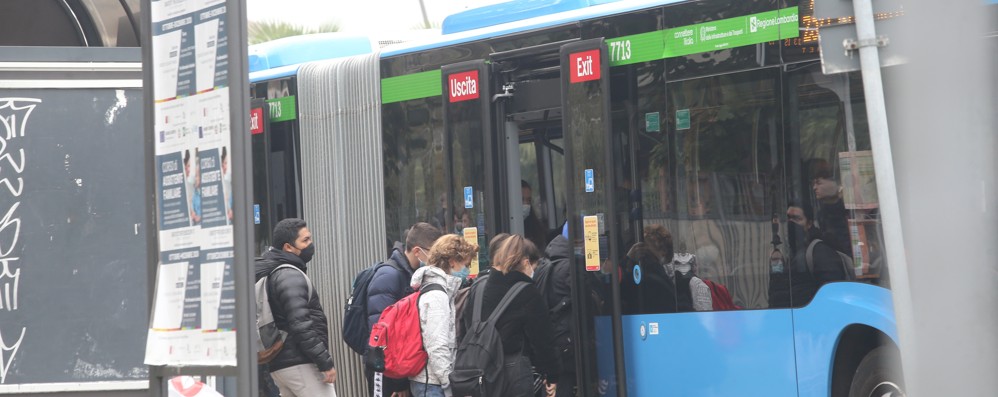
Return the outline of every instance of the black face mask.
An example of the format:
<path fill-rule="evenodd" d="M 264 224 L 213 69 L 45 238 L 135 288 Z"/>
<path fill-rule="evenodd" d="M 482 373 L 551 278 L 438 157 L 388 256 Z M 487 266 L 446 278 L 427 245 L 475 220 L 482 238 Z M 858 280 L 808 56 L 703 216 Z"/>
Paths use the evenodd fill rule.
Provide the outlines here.
<path fill-rule="evenodd" d="M 315 250 L 315 244 L 314 242 L 302 250 L 298 256 L 303 262 L 307 264 L 312 258 L 314 254 Z"/>

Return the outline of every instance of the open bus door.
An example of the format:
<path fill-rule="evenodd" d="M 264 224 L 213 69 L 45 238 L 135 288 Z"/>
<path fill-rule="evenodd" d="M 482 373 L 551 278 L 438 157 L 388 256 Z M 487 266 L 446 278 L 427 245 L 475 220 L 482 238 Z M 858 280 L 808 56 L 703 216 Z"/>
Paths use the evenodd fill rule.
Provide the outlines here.
<path fill-rule="evenodd" d="M 562 129 L 564 141 L 569 239 L 575 251 L 572 260 L 574 311 L 576 322 L 576 371 L 581 395 L 627 396 L 624 364 L 619 282 L 616 260 L 621 254 L 614 226 L 617 222 L 614 201 L 616 180 L 612 166 L 610 123 L 610 76 L 606 45 L 601 38 L 565 44 L 560 50 L 562 105 Z"/>
<path fill-rule="evenodd" d="M 479 260 L 471 262 L 470 275 L 477 275 L 481 266 L 488 266 L 487 233 L 495 229 L 494 212 L 486 210 L 493 208 L 491 191 L 493 185 L 492 174 L 493 154 L 490 130 L 491 114 L 489 66 L 485 61 L 476 60 L 448 65 L 441 67 L 444 131 L 442 145 L 445 161 L 443 169 L 446 186 L 445 194 L 441 197 L 442 211 L 439 221 L 445 232 L 463 234 L 466 239 L 479 245 Z"/>

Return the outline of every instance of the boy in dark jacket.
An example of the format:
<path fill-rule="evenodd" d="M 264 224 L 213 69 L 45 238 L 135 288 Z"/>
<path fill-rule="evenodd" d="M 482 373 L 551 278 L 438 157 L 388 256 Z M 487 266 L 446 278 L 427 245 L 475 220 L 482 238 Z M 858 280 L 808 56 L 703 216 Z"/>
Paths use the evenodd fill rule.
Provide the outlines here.
<path fill-rule="evenodd" d="M 412 226 L 406 235 L 404 249 L 398 247 L 394 249 L 388 262 L 389 266 L 380 267 L 372 278 L 368 290 L 367 304 L 368 326 L 372 327 L 379 319 L 383 310 L 414 291 L 410 288 L 410 281 L 414 271 L 429 259 L 429 251 L 434 242 L 442 235 L 439 229 L 427 223 L 420 222 Z M 381 377 L 381 396 L 404 397 L 409 396 L 409 386 L 408 379 L 396 379 Z M 375 386 L 375 373 L 365 368 L 365 374 L 368 381 L 368 391 L 373 397 Z"/>
<path fill-rule="evenodd" d="M 307 274 L 307 265 L 314 253 L 314 245 L 311 234 L 303 220 L 295 218 L 280 220 L 275 227 L 272 238 L 273 245 L 255 264 L 256 281 L 270 275 L 268 282 L 270 302 L 278 329 L 288 332 L 284 346 L 269 364 L 271 374 L 283 397 L 304 396 L 320 396 L 335 397 L 336 371 L 329 351 L 327 321 L 315 288 L 308 296 L 309 286 L 302 273 L 288 268 L 273 270 L 283 264 L 291 264 Z"/>

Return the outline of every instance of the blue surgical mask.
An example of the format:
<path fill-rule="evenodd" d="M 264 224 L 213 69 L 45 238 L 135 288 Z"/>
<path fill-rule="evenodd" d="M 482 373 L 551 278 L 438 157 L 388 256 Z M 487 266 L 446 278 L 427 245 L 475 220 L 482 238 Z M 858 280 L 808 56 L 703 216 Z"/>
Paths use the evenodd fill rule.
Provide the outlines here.
<path fill-rule="evenodd" d="M 452 276 L 459 278 L 462 280 L 466 280 L 469 277 L 470 273 L 470 269 L 466 266 L 464 266 L 461 270 L 457 271 L 451 273 Z"/>

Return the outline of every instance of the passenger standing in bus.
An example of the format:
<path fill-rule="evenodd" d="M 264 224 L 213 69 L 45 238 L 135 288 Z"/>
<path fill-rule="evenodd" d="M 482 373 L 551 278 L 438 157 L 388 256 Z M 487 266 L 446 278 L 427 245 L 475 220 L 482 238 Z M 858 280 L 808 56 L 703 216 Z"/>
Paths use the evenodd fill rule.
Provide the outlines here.
<path fill-rule="evenodd" d="M 835 250 L 852 256 L 851 244 L 848 227 L 848 221 L 849 215 L 845 207 L 842 195 L 843 189 L 835 175 L 826 161 L 821 160 L 813 175 L 812 187 L 818 202 L 818 213 L 813 226 L 810 237 L 820 238 Z"/>
<path fill-rule="evenodd" d="M 549 395 L 555 394 L 560 372 L 559 363 L 554 349 L 553 328 L 544 299 L 532 283 L 532 276 L 541 256 L 536 246 L 524 237 L 513 235 L 501 242 L 496 252 L 492 270 L 485 285 L 481 311 L 482 318 L 488 318 L 512 286 L 521 281 L 531 283 L 514 298 L 507 309 L 497 320 L 496 327 L 502 340 L 505 367 L 503 379 L 507 382 L 499 387 L 502 397 L 528 397 L 533 395 L 533 374 L 535 370 L 545 377 Z M 474 294 L 470 294 L 459 327 L 462 334 L 472 326 L 472 311 L 476 303 Z M 525 354 L 527 347 L 534 353 L 533 363 Z"/>
<path fill-rule="evenodd" d="M 411 279 L 415 270 L 421 267 L 429 258 L 430 247 L 441 237 L 441 231 L 432 225 L 421 221 L 412 226 L 406 234 L 404 248 L 397 247 L 392 253 L 390 262 L 394 265 L 379 268 L 369 283 L 367 300 L 368 326 L 372 327 L 378 320 L 383 310 L 414 291 L 410 287 Z M 409 379 L 396 379 L 381 377 L 381 389 L 384 396 L 399 397 L 409 397 Z M 370 395 L 375 396 L 375 382 L 380 375 L 365 368 L 365 374 L 368 381 L 368 388 Z"/>
<path fill-rule="evenodd" d="M 820 286 L 826 283 L 846 279 L 841 260 L 835 249 L 820 238 L 820 234 L 813 225 L 811 207 L 805 203 L 799 206 L 792 206 L 787 210 L 788 226 L 788 243 L 793 256 L 787 268 L 771 271 L 769 294 L 770 307 L 801 307 L 811 300 Z M 811 265 L 807 263 L 806 250 L 814 243 Z M 789 277 L 789 292 L 785 280 Z"/>
<path fill-rule="evenodd" d="M 418 374 L 409 378 L 413 397 L 442 397 L 450 395 L 449 376 L 453 369 L 453 360 L 456 347 L 455 336 L 455 318 L 453 310 L 453 299 L 467 274 L 463 270 L 467 269 L 474 255 L 477 255 L 478 247 L 470 244 L 461 236 L 454 234 L 448 234 L 437 240 L 430 249 L 428 265 L 416 270 L 411 280 L 411 286 L 415 291 L 429 284 L 440 285 L 444 290 L 430 290 L 420 296 L 418 308 L 423 346 L 428 356 L 426 367 Z"/>
<path fill-rule="evenodd" d="M 537 215 L 535 209 L 532 205 L 532 189 L 529 183 L 521 179 L 522 207 L 522 212 L 524 228 L 524 236 L 532 242 L 535 247 L 546 247 L 548 242 L 547 233 L 547 228 L 544 221 Z"/>

